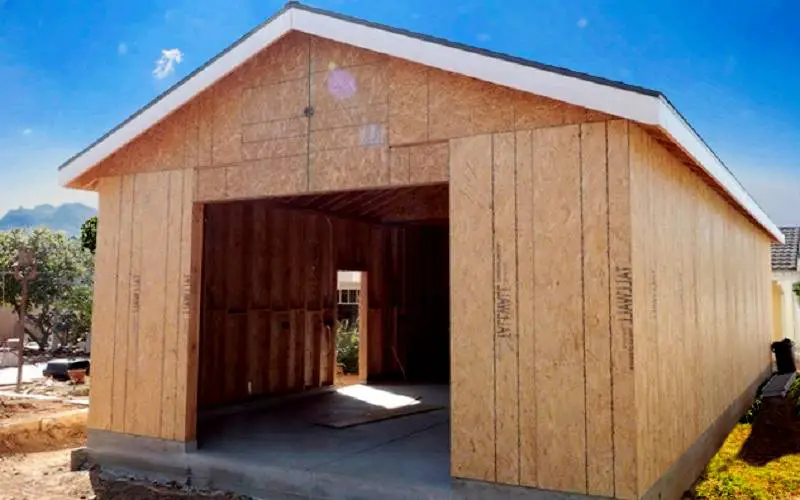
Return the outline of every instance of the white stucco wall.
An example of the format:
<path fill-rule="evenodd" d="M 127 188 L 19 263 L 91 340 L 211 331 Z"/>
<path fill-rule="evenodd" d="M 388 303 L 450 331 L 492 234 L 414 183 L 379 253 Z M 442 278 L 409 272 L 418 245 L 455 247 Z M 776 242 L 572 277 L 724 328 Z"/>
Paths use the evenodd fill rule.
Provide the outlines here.
<path fill-rule="evenodd" d="M 357 271 L 338 271 L 337 282 L 338 280 L 337 287 L 340 290 L 360 290 L 361 273 Z"/>
<path fill-rule="evenodd" d="M 785 337 L 792 338 L 796 343 L 800 342 L 800 300 L 796 294 L 792 290 L 794 283 L 800 282 L 800 272 L 791 272 L 783 271 L 773 273 L 773 279 L 780 287 L 782 291 L 781 317 L 782 329 Z"/>

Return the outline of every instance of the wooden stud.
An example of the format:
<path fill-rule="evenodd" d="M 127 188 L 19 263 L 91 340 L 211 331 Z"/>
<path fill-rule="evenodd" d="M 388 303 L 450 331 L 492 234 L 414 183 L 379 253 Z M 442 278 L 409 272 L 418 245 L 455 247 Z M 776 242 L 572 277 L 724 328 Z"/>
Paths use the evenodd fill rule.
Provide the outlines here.
<path fill-rule="evenodd" d="M 368 319 L 369 313 L 369 302 L 368 297 L 369 289 L 368 272 L 360 272 L 360 279 L 359 302 L 358 306 L 359 316 L 359 352 L 358 371 L 359 383 L 367 383 L 369 375 L 369 358 L 368 354 L 370 350 L 369 331 L 369 323 Z"/>
<path fill-rule="evenodd" d="M 199 350 L 200 338 L 202 274 L 204 209 L 202 205 L 189 203 L 192 180 L 187 178 L 184 183 L 184 215 L 182 243 L 182 256 L 183 288 L 181 310 L 181 322 L 179 328 L 178 377 L 176 403 L 178 407 L 175 434 L 176 439 L 188 442 L 195 441 L 198 407 Z"/>

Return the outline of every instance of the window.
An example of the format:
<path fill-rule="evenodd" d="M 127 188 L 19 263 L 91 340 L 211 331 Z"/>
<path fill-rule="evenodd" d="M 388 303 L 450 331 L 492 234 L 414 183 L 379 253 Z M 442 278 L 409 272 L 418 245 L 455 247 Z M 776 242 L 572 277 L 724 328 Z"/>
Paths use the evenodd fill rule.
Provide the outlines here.
<path fill-rule="evenodd" d="M 338 304 L 352 304 L 356 305 L 359 304 L 360 294 L 360 290 L 338 290 Z"/>

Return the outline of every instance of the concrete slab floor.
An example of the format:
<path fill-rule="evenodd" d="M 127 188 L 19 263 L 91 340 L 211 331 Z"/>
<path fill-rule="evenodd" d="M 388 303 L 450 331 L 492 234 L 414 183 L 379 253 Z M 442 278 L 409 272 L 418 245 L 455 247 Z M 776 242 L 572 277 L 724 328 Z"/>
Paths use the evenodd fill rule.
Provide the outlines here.
<path fill-rule="evenodd" d="M 245 462 L 250 470 L 279 468 L 311 473 L 318 479 L 324 477 L 315 487 L 325 489 L 326 482 L 334 490 L 340 490 L 341 484 L 335 487 L 332 483 L 342 480 L 368 490 L 372 481 L 384 491 L 394 486 L 402 491 L 425 490 L 434 497 L 447 494 L 451 485 L 450 470 L 449 387 L 444 385 L 370 385 L 363 391 L 355 390 L 356 396 L 371 400 L 371 403 L 337 392 L 322 393 L 287 401 L 275 406 L 260 409 L 252 408 L 240 413 L 202 416 L 199 423 L 198 453 L 207 460 Z M 380 408 L 375 403 L 393 405 L 392 395 L 414 397 L 424 404 L 442 406 L 439 410 L 340 429 L 321 426 L 316 422 L 332 416 L 345 417 Z M 325 491 L 317 491 L 320 497 L 328 497 Z"/>

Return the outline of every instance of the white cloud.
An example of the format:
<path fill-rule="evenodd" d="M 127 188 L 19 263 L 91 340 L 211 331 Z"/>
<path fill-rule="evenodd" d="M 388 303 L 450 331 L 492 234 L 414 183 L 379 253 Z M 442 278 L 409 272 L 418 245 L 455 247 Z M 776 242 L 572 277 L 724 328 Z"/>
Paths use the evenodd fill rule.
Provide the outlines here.
<path fill-rule="evenodd" d="M 182 52 L 179 49 L 176 48 L 172 49 L 162 49 L 162 55 L 156 62 L 156 66 L 153 72 L 154 78 L 161 79 L 165 78 L 173 73 L 175 65 L 181 63 L 183 56 Z"/>
<path fill-rule="evenodd" d="M 128 46 L 125 42 L 121 42 L 118 44 L 117 51 L 118 55 L 124 55 L 128 53 Z"/>
<path fill-rule="evenodd" d="M 589 23 L 587 19 L 585 18 L 580 18 L 576 23 L 578 27 L 582 29 L 587 27 Z"/>
<path fill-rule="evenodd" d="M 26 128 L 21 132 L 25 135 L 31 135 L 33 132 L 34 131 L 30 128 Z"/>
<path fill-rule="evenodd" d="M 477 39 L 480 41 L 488 41 L 491 39 L 491 35 L 487 33 L 480 33 L 477 35 Z"/>

